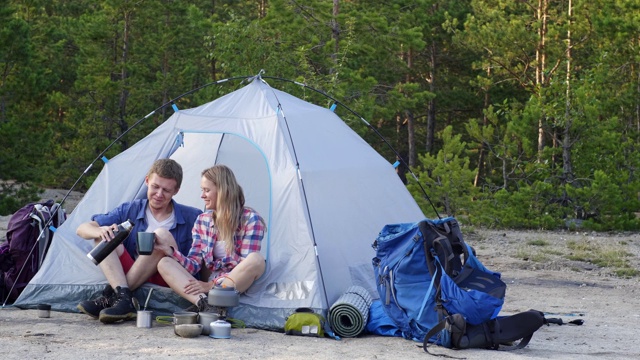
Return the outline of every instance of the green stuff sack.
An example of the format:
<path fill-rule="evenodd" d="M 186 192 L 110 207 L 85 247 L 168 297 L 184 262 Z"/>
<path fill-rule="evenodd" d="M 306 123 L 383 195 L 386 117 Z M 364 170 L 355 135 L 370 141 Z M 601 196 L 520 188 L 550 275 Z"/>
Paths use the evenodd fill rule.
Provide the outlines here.
<path fill-rule="evenodd" d="M 325 324 L 325 318 L 320 314 L 315 313 L 312 309 L 306 308 L 297 308 L 294 313 L 287 317 L 284 328 L 287 335 L 295 335 L 317 337 L 324 337 L 324 332 L 323 327 Z"/>

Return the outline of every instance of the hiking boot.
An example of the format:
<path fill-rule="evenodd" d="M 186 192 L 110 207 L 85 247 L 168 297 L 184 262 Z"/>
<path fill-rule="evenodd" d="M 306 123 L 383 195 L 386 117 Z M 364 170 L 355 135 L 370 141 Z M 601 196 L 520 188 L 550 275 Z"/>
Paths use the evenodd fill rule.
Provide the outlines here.
<path fill-rule="evenodd" d="M 208 297 L 204 295 L 201 294 L 199 299 L 197 303 L 197 305 L 192 305 L 186 309 L 185 310 L 185 311 L 192 312 L 210 312 L 215 309 L 208 303 Z"/>
<path fill-rule="evenodd" d="M 115 293 L 113 289 L 110 285 L 107 285 L 103 291 L 101 296 L 93 300 L 87 300 L 83 301 L 76 306 L 81 312 L 86 314 L 92 317 L 97 319 L 101 311 L 112 306 L 116 299 Z"/>
<path fill-rule="evenodd" d="M 116 299 L 111 307 L 103 309 L 99 314 L 99 320 L 104 323 L 113 323 L 122 320 L 126 321 L 136 319 L 137 311 L 133 301 L 133 294 L 129 288 L 116 287 L 115 291 L 116 295 Z"/>

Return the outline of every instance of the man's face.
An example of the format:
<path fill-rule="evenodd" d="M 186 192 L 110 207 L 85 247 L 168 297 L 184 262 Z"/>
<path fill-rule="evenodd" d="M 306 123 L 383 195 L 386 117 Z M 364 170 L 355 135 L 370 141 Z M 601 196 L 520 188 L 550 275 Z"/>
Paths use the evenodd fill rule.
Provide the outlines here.
<path fill-rule="evenodd" d="M 163 178 L 154 173 L 144 179 L 148 188 L 147 193 L 147 197 L 151 208 L 159 210 L 166 208 L 170 203 L 172 198 L 178 191 L 177 183 L 175 179 Z"/>

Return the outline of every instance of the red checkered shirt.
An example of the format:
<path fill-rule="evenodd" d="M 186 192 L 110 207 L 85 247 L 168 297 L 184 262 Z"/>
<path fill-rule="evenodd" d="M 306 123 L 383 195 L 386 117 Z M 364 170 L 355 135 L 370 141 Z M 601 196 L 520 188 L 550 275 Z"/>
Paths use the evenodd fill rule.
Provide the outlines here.
<path fill-rule="evenodd" d="M 248 207 L 245 207 L 242 214 L 241 223 L 234 236 L 234 253 L 219 259 L 214 258 L 214 251 L 215 245 L 218 240 L 218 230 L 213 221 L 211 212 L 207 212 L 199 215 L 194 224 L 192 231 L 193 242 L 190 251 L 186 257 L 178 251 L 174 251 L 173 256 L 187 271 L 194 275 L 199 272 L 203 263 L 205 264 L 208 269 L 215 273 L 228 273 L 244 258 L 251 252 L 259 252 L 261 248 L 261 242 L 266 231 L 266 226 L 264 221 L 260 215 L 254 210 Z"/>

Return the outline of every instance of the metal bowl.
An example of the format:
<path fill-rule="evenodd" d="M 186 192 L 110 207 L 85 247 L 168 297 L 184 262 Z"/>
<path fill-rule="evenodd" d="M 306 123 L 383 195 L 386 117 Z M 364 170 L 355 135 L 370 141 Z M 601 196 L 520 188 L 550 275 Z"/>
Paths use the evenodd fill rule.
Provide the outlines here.
<path fill-rule="evenodd" d="M 197 324 L 198 322 L 198 313 L 194 312 L 184 311 L 180 311 L 182 312 L 175 312 L 173 317 L 173 321 L 174 325 L 187 324 Z"/>
<path fill-rule="evenodd" d="M 176 335 L 186 338 L 193 338 L 202 335 L 203 325 L 201 324 L 178 324 L 174 326 L 174 331 Z"/>

